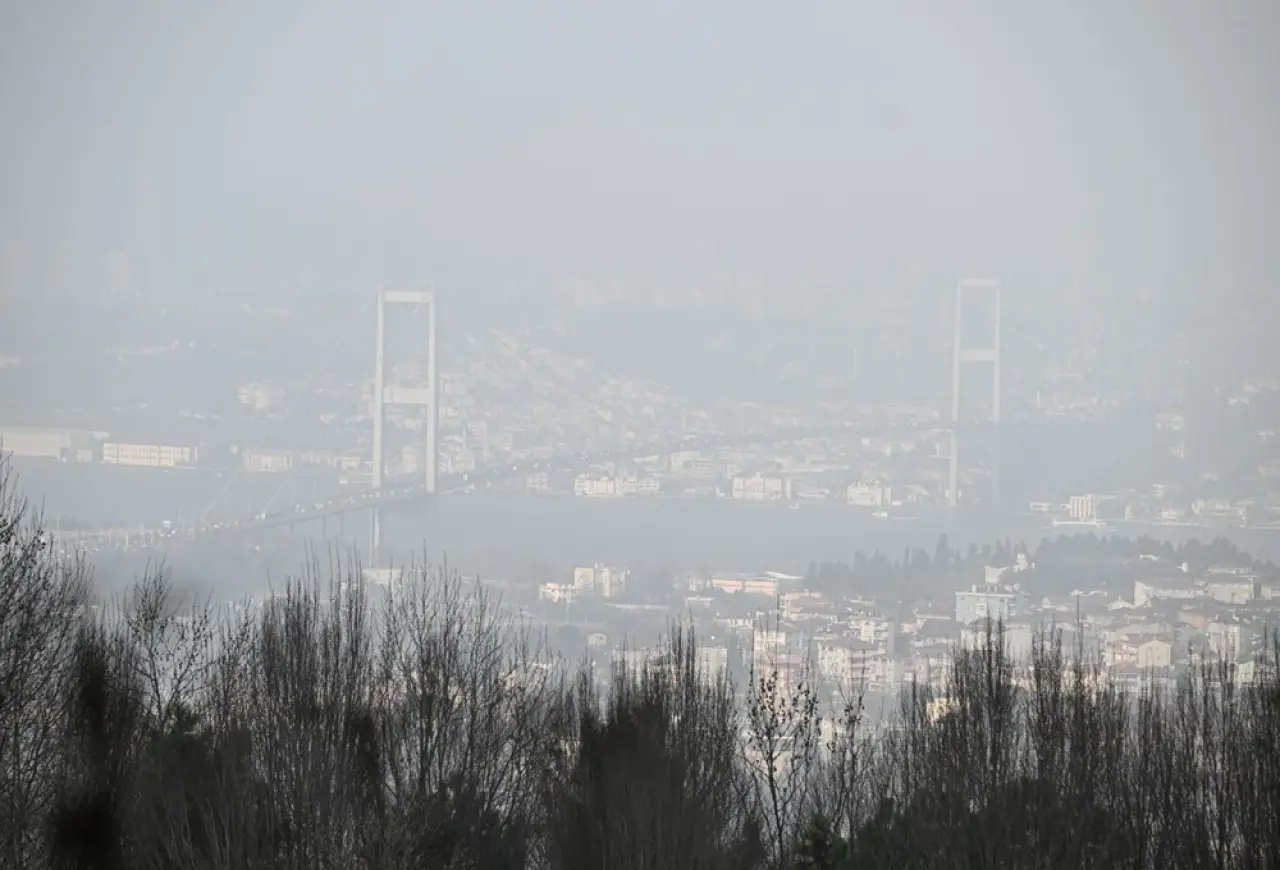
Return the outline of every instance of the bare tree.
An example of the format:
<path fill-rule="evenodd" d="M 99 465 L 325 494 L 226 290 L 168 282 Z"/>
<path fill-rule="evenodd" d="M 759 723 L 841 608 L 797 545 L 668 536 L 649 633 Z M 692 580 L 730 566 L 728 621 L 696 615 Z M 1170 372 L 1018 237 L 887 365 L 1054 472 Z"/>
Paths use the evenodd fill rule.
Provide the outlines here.
<path fill-rule="evenodd" d="M 39 518 L 16 493 L 7 461 L 0 457 L 0 865 L 17 868 L 39 865 L 43 855 L 42 823 L 51 809 L 53 775 L 60 764 L 59 744 L 65 713 L 62 703 L 70 683 L 78 618 L 85 605 L 89 571 L 85 561 L 76 557 L 58 558 Z"/>
<path fill-rule="evenodd" d="M 773 862 L 778 866 L 786 866 L 794 843 L 818 804 L 818 789 L 823 720 L 815 670 L 811 657 L 805 654 L 800 669 L 787 678 L 775 664 L 753 662 L 749 689 L 745 702 L 745 738 L 742 743 L 742 756 L 748 775 L 748 788 L 743 796 L 761 819 Z"/>
<path fill-rule="evenodd" d="M 737 799 L 743 790 L 736 762 L 738 717 L 731 687 L 725 674 L 708 674 L 699 667 L 695 635 L 675 627 L 656 658 L 635 669 L 616 664 L 607 698 L 597 698 L 585 670 L 580 676 L 572 706 L 578 715 L 562 775 L 549 780 L 547 799 L 555 808 L 548 830 L 548 867 L 560 870 L 606 867 L 633 870 L 685 867 L 695 870 L 748 869 L 763 857 L 758 844 L 750 843 L 753 819 L 743 813 Z"/>
<path fill-rule="evenodd" d="M 469 586 L 447 568 L 414 567 L 406 573 L 410 578 L 386 594 L 377 669 L 378 705 L 382 718 L 388 799 L 397 807 L 394 848 L 420 862 L 430 853 L 438 866 L 466 866 L 467 861 L 505 867 L 523 852 L 539 809 L 540 768 L 552 751 L 554 736 L 549 727 L 553 669 L 534 644 L 527 625 L 509 620 L 498 602 L 481 585 Z M 421 811 L 433 821 L 425 827 L 413 818 Z"/>

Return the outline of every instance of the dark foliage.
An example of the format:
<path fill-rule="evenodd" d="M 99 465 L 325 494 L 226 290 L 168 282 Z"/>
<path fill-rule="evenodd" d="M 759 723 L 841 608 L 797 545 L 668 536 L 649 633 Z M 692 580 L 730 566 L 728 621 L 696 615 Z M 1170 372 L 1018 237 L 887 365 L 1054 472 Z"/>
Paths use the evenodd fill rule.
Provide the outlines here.
<path fill-rule="evenodd" d="M 1029 663 L 1010 659 L 997 626 L 976 649 L 957 649 L 945 682 L 908 687 L 895 721 L 873 733 L 856 698 L 831 711 L 807 683 L 757 673 L 745 693 L 701 670 L 693 633 L 673 629 L 662 656 L 638 670 L 617 669 L 603 689 L 543 651 L 522 627 L 509 625 L 485 592 L 444 571 L 419 570 L 376 605 L 343 578 L 359 576 L 357 565 L 335 566 L 332 587 L 322 592 L 316 566 L 264 606 L 219 615 L 201 605 L 178 607 L 162 574 L 144 579 L 133 597 L 100 611 L 85 606 L 83 567 L 55 560 L 9 499 L 0 522 L 0 866 L 19 868 L 544 868 L 548 870 L 797 870 L 801 868 L 1280 868 L 1280 687 L 1273 667 L 1244 679 L 1235 665 L 1203 666 L 1174 689 L 1124 690 L 1050 634 L 1040 640 Z M 914 572 L 965 561 L 942 547 L 903 558 Z M 1231 554 L 1219 544 L 1173 554 L 1218 560 Z"/>

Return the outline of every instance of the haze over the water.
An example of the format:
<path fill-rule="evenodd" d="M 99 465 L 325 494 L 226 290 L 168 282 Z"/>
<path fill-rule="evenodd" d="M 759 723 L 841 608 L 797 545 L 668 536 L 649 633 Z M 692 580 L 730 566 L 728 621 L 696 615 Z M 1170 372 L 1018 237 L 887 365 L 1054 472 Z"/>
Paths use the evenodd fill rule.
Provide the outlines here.
<path fill-rule="evenodd" d="M 976 3 L 722 2 L 461 4 L 17 2 L 0 10 L 0 239 L 5 285 L 72 296 L 100 283 L 113 252 L 127 251 L 133 280 L 161 295 L 214 286 L 243 289 L 297 283 L 332 292 L 387 282 L 435 282 L 476 293 L 516 284 L 536 293 L 583 278 L 670 289 L 719 287 L 743 297 L 811 292 L 819 302 L 882 286 L 938 289 L 960 274 L 997 273 L 1018 292 L 1128 299 L 1206 290 L 1254 300 L 1280 257 L 1270 235 L 1280 216 L 1276 42 L 1280 5 L 1263 0 L 1228 4 Z"/>

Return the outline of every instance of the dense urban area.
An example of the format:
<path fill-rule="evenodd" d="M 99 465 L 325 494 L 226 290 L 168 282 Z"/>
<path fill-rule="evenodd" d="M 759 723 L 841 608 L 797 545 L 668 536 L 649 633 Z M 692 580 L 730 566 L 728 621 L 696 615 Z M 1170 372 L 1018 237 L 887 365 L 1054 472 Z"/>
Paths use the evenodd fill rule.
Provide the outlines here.
<path fill-rule="evenodd" d="M 1280 870 L 1280 246 L 1277 4 L 757 4 L 719 0 L 648 4 L 351 4 L 0 4 L 0 869 L 38 870 Z"/>
<path fill-rule="evenodd" d="M 1220 866 L 1257 866 L 1276 840 L 1263 816 L 1232 820 L 1229 805 L 1274 779 L 1275 748 L 1231 755 L 1195 786 L 1185 747 L 1273 740 L 1280 573 L 1265 554 L 1280 525 L 1277 381 L 1269 370 L 1245 371 L 1222 383 L 1116 388 L 1099 373 L 1102 348 L 1018 350 L 1017 378 L 1000 379 L 1007 351 L 988 333 L 976 367 L 960 352 L 974 345 L 964 311 L 1005 298 L 998 284 L 961 282 L 947 316 L 931 328 L 904 316 L 896 328 L 790 373 L 799 382 L 831 378 L 807 398 L 785 382 L 751 401 L 689 389 L 577 351 L 579 331 L 618 317 L 618 303 L 579 292 L 543 312 L 550 325 L 468 331 L 462 300 L 421 290 L 371 295 L 332 338 L 299 307 L 210 297 L 160 310 L 140 293 L 110 293 L 91 313 L 117 344 L 47 350 L 11 334 L 1 380 L 7 504 L 5 582 L 25 607 L 3 616 L 13 666 L 44 677 L 21 691 L 73 693 L 86 731 L 66 751 L 129 757 L 136 796 L 98 805 L 74 795 L 119 794 L 106 772 L 16 781 L 10 865 L 23 866 L 40 852 L 37 807 L 52 800 L 56 843 L 161 866 L 283 853 L 306 866 L 385 866 L 373 854 L 446 855 L 423 866 L 598 867 L 612 849 L 645 867 L 685 866 L 673 856 L 702 851 L 712 867 L 848 867 L 876 859 L 938 867 L 960 831 L 983 856 L 972 867 L 1054 841 L 1061 866 L 1182 866 L 1186 850 L 1218 849 Z M 525 772 L 492 780 L 444 747 L 411 760 L 351 755 L 354 789 L 452 758 L 417 794 L 442 813 L 412 837 L 381 816 L 365 836 L 341 845 L 320 817 L 256 796 L 265 828 L 253 834 L 230 815 L 237 794 L 200 795 L 208 770 L 242 790 L 233 729 L 257 733 L 257 752 L 290 753 L 263 732 L 274 713 L 215 700 L 245 680 L 277 680 L 304 649 L 318 654 L 303 680 L 335 679 L 352 657 L 344 728 L 369 728 L 369 753 L 442 727 L 429 713 L 407 722 L 364 697 L 436 697 L 421 668 L 454 685 L 451 741 L 486 728 L 486 745 Z M 468 561 L 435 570 L 389 557 L 396 519 L 418 530 L 434 510 L 516 499 L 538 517 L 569 501 L 608 527 L 619 502 L 723 506 L 728 538 L 835 522 L 876 543 L 839 559 L 817 538 L 802 565 L 655 557 L 630 565 L 597 543 L 596 558 L 567 565 L 517 549 L 485 574 Z M 653 777 L 656 757 L 719 765 L 719 797 L 646 839 L 607 826 L 606 802 L 670 798 Z M 926 795 L 950 781 L 945 754 L 1008 764 L 975 800 L 1022 805 L 1018 837 L 1000 836 L 994 821 Z M 1221 794 L 1147 842 L 1141 813 L 1089 829 L 1097 803 L 1148 799 L 1154 790 L 1205 787 Z M 1016 789 L 1058 781 L 1041 767 L 1058 750 L 1093 768 L 1070 788 L 1103 793 L 1072 809 Z M 137 814 L 165 793 L 207 808 L 192 817 L 236 831 L 230 847 Z M 294 579 L 184 588 L 183 558 L 235 574 L 264 568 Z M 370 658 L 357 641 L 371 618 L 408 643 L 405 660 Z M 131 555 L 134 587 L 113 597 L 83 570 Z M 132 721 L 113 750 L 94 736 L 98 695 Z M 747 364 L 760 353 L 785 370 L 783 348 L 738 348 L 711 334 L 702 350 Z M 709 730 L 649 743 L 622 734 L 679 719 Z M 949 531 L 974 514 L 1020 534 L 950 540 Z M 113 517 L 115 497 L 147 482 L 142 524 Z M 309 336 L 343 350 L 329 358 L 312 346 L 268 354 L 276 335 Z M 155 734 L 200 748 L 184 762 L 153 759 Z M 1061 746 L 1037 731 L 1045 703 L 1060 703 Z M 588 805 L 618 842 L 596 844 L 579 825 Z M 94 813 L 131 827 L 128 841 L 94 835 Z M 953 814 L 927 836 L 906 833 L 916 813 Z M 1199 709 L 1196 732 L 1164 737 L 1179 709 Z M 933 360 L 912 377 L 892 353 L 898 346 Z M 1110 757 L 1080 749 L 1131 727 Z M 70 611 L 92 615 L 90 635 L 61 630 Z M 597 765 L 646 765 L 627 786 Z M 62 389 L 24 390 L 68 370 L 80 373 Z M 1032 837 L 1037 812 L 1073 821 Z M 18 522 L 23 497 L 42 508 L 38 527 Z M 317 552 L 335 554 L 330 600 Z M 532 775 L 530 752 L 551 752 L 545 773 Z M 354 791 L 342 806 L 353 825 L 363 812 Z M 53 500 L 28 483 L 44 479 L 64 488 Z M 1008 716 L 1006 737 L 973 729 Z M 494 527 L 493 547 L 514 546 L 510 528 Z M 308 825 L 318 840 L 293 841 L 290 825 Z M 893 400 L 877 393 L 889 376 L 900 379 Z M 189 490 L 215 495 L 194 513 Z M 704 537 L 695 513 L 680 536 Z M 675 321 L 697 313 L 654 306 Z M 902 779 L 924 762 L 926 779 Z"/>
<path fill-rule="evenodd" d="M 692 618 L 708 664 L 746 671 L 785 659 L 784 676 L 795 680 L 813 657 L 824 681 L 845 683 L 857 675 L 885 696 L 927 675 L 944 680 L 950 644 L 989 618 L 1003 621 L 1010 646 L 1025 652 L 1045 622 L 1080 626 L 1082 642 L 1128 683 L 1148 671 L 1173 677 L 1205 659 L 1251 662 L 1275 616 L 1276 575 L 1220 538 L 1231 531 L 1280 529 L 1280 388 L 1268 370 L 1246 371 L 1208 390 L 1177 382 L 1163 391 L 1120 388 L 1103 377 L 1104 349 L 1087 343 L 1021 356 L 999 426 L 963 426 L 992 412 L 987 370 L 968 376 L 977 392 L 950 389 L 960 307 L 936 325 L 887 314 L 896 327 L 840 355 L 846 366 L 828 368 L 830 398 L 801 402 L 735 401 L 732 382 L 718 398 L 610 368 L 621 363 L 574 354 L 580 333 L 616 319 L 622 302 L 580 287 L 542 313 L 549 324 L 468 332 L 477 319 L 461 296 L 424 294 L 387 322 L 383 354 L 376 343 L 377 293 L 354 306 L 361 318 L 343 319 L 340 351 L 326 354 L 325 325 L 299 301 L 236 300 L 216 295 L 161 309 L 119 275 L 91 318 L 118 321 L 111 346 L 80 346 L 71 365 L 102 379 L 102 389 L 23 394 L 22 385 L 62 370 L 68 354 L 11 342 L 0 385 L 12 401 L 0 437 L 6 456 L 37 478 L 43 464 L 115 466 L 110 486 L 129 487 L 130 475 L 215 475 L 223 492 L 250 478 L 307 482 L 268 488 L 262 502 L 226 498 L 186 521 L 154 502 L 152 521 L 141 528 L 89 522 L 64 504 L 44 514 L 62 552 L 165 552 L 193 546 L 297 554 L 283 543 L 320 540 L 363 551 L 370 581 L 391 583 L 400 570 L 367 545 L 364 528 L 388 495 L 414 500 L 505 498 L 579 499 L 606 514 L 618 499 L 681 499 L 769 503 L 740 507 L 768 529 L 768 512 L 841 513 L 869 528 L 876 545 L 837 562 L 818 552 L 795 564 L 621 563 L 608 551 L 578 565 L 511 560 L 485 580 L 503 592 L 505 605 L 553 628 L 556 650 L 572 657 L 588 649 L 603 678 L 611 658 L 643 656 L 668 619 Z M 968 511 L 1018 519 L 1027 540 L 947 544 L 945 522 Z M 916 378 L 898 376 L 909 404 L 875 396 L 895 344 L 937 361 Z M 945 297 L 990 318 L 1008 294 L 977 284 Z M 425 431 L 434 423 L 440 493 L 424 493 Z M 1020 470 L 1006 467 L 1019 436 L 1051 451 Z M 1097 431 L 1141 462 L 1096 462 Z M 703 351 L 747 361 L 756 353 L 711 334 Z M 315 336 L 281 357 L 264 353 L 277 334 Z M 384 415 L 383 479 L 373 481 L 376 415 Z M 373 402 L 378 367 L 385 397 L 425 395 L 429 405 Z M 199 389 L 160 389 L 167 372 L 204 380 Z M 908 545 L 878 543 L 875 524 L 886 531 L 915 533 Z M 672 321 L 695 318 L 701 304 L 662 307 Z M 811 360 L 795 379 L 815 380 L 821 360 Z M 953 444 L 959 454 L 952 491 L 948 473 Z M 1181 532 L 1176 549 L 1161 530 Z M 295 492 L 320 493 L 290 504 Z"/>
<path fill-rule="evenodd" d="M 1120 351 L 1147 356 L 1168 375 L 1159 388 L 1142 383 L 1140 371 L 1115 372 L 1119 350 L 1084 341 L 1059 349 L 1003 348 L 1004 396 L 998 396 L 1000 427 L 983 427 L 992 412 L 987 371 L 966 371 L 956 487 L 946 478 L 951 450 L 951 316 L 921 324 L 918 311 L 884 312 L 890 325 L 872 337 L 850 333 L 830 354 L 792 357 L 759 319 L 744 322 L 752 344 L 732 346 L 725 334 L 706 334 L 696 349 L 672 339 L 672 354 L 698 354 L 736 370 L 776 361 L 788 378 L 776 384 L 754 382 L 755 400 L 740 399 L 742 376 L 706 397 L 707 366 L 664 381 L 625 371 L 625 349 L 593 359 L 574 349 L 630 311 L 582 291 L 544 314 L 545 326 L 476 329 L 478 318 L 459 293 L 440 296 L 437 471 L 461 482 L 476 471 L 525 470 L 489 484 L 596 499 L 636 497 L 726 498 L 797 505 L 844 504 L 880 517 L 905 519 L 951 505 L 1036 513 L 1051 522 L 1280 528 L 1280 383 L 1265 369 L 1183 374 L 1203 335 Z M 374 298 L 371 291 L 348 316 L 315 314 L 302 299 L 239 302 L 217 296 L 169 307 L 125 294 L 83 318 L 114 323 L 109 347 L 88 339 L 73 356 L 32 342 L 15 324 L 38 313 L 6 318 L 13 337 L 0 367 L 3 449 L 12 456 L 140 468 L 205 469 L 248 475 L 322 474 L 355 491 L 371 483 L 374 398 Z M 427 318 L 408 310 L 389 327 L 386 391 L 406 404 L 387 403 L 384 465 L 389 481 L 415 481 L 426 465 L 422 434 L 427 416 L 414 396 L 428 391 Z M 701 308 L 652 317 L 655 336 L 630 336 L 630 344 L 661 341 L 662 328 L 699 318 Z M 34 397 L 25 383 L 65 384 Z M 918 375 L 900 361 L 903 353 L 915 355 Z M 991 481 L 997 455 L 1005 479 Z M 945 287 L 934 295 L 955 307 Z M 801 385 L 822 388 L 806 399 Z M 815 349 L 829 338 L 814 334 Z"/>

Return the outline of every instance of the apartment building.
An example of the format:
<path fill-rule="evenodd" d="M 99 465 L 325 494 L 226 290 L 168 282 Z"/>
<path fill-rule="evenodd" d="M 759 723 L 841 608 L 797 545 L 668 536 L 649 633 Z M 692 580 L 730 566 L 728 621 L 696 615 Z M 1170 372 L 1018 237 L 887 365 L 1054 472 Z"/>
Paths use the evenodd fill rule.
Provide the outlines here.
<path fill-rule="evenodd" d="M 610 498 L 618 496 L 615 478 L 604 476 L 598 477 L 584 474 L 574 478 L 574 496 L 593 498 Z"/>
<path fill-rule="evenodd" d="M 1025 598 L 1019 590 L 1012 587 L 992 585 L 981 587 L 975 585 L 966 590 L 955 592 L 955 620 L 967 626 L 975 621 L 989 619 L 995 622 L 1008 622 L 1021 615 L 1025 608 Z"/>
<path fill-rule="evenodd" d="M 567 604 L 577 600 L 581 594 L 580 590 L 569 584 L 555 583 L 546 583 L 539 586 L 538 594 L 539 600 L 558 603 L 562 602 Z"/>
<path fill-rule="evenodd" d="M 750 476 L 736 476 L 732 479 L 731 490 L 732 498 L 747 501 L 774 501 L 791 499 L 791 483 L 789 479 L 757 473 Z"/>
<path fill-rule="evenodd" d="M 165 467 L 169 468 L 194 465 L 197 461 L 198 455 L 197 447 L 191 446 L 107 442 L 102 445 L 102 461 L 107 464 L 144 467 Z"/>
<path fill-rule="evenodd" d="M 1141 607 L 1149 605 L 1156 601 L 1174 600 L 1179 601 L 1189 601 L 1205 596 L 1204 584 L 1184 577 L 1161 579 L 1154 578 L 1134 581 L 1134 606 Z"/>
<path fill-rule="evenodd" d="M 630 572 L 625 568 L 598 563 L 592 566 L 574 568 L 572 587 L 584 594 L 595 594 L 607 598 L 619 597 L 624 594 Z"/>
<path fill-rule="evenodd" d="M 266 449 L 258 448 L 245 448 L 240 451 L 241 462 L 245 470 L 254 473 L 283 473 L 291 470 L 297 465 L 297 456 L 291 451 Z"/>
<path fill-rule="evenodd" d="M 1097 511 L 1099 500 L 1097 495 L 1091 494 L 1071 496 L 1068 505 L 1068 514 L 1072 520 L 1080 522 L 1091 522 L 1097 519 Z"/>
<path fill-rule="evenodd" d="M 780 580 L 774 577 L 749 574 L 751 575 L 719 575 L 712 578 L 711 585 L 714 589 L 731 594 L 744 594 L 775 598 L 778 594 L 780 586 Z"/>

